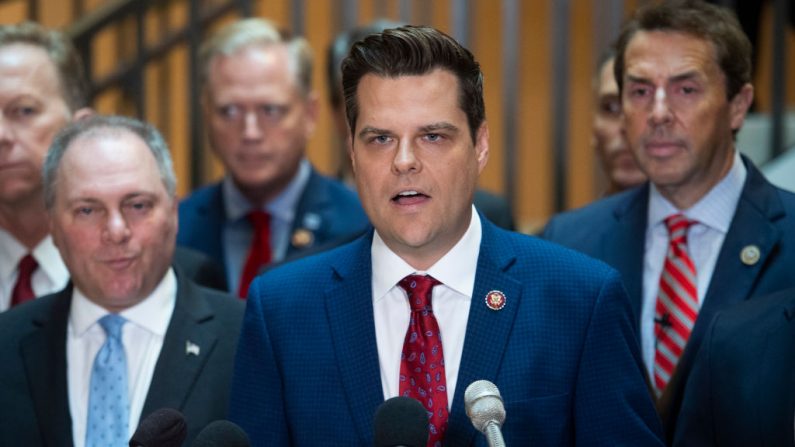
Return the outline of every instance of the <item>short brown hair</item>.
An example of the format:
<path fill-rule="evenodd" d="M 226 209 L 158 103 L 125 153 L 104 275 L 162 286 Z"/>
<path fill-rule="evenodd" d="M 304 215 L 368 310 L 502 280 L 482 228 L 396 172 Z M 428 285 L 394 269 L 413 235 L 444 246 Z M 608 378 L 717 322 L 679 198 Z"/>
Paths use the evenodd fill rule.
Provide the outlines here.
<path fill-rule="evenodd" d="M 342 64 L 342 80 L 347 116 L 351 132 L 355 132 L 355 127 L 358 114 L 356 91 L 361 78 L 368 74 L 389 78 L 411 75 L 424 75 L 440 67 L 451 72 L 458 78 L 459 98 L 459 105 L 466 114 L 473 143 L 476 138 L 477 131 L 485 119 L 485 109 L 483 97 L 483 76 L 478 63 L 472 53 L 449 36 L 431 27 L 419 26 L 405 26 L 397 28 L 388 29 L 380 33 L 371 35 L 355 44 Z"/>
<path fill-rule="evenodd" d="M 81 60 L 70 40 L 66 35 L 59 31 L 48 29 L 36 23 L 30 22 L 24 22 L 19 24 L 7 25 L 0 25 L 0 47 L 18 43 L 34 45 L 43 49 L 55 66 L 61 86 L 61 93 L 69 109 L 73 112 L 87 105 L 87 98 L 88 86 Z"/>
<path fill-rule="evenodd" d="M 728 9 L 698 0 L 672 0 L 639 9 L 632 19 L 624 25 L 617 43 L 617 55 L 614 67 L 614 71 L 620 92 L 623 88 L 624 60 L 626 48 L 634 35 L 640 31 L 656 31 L 684 33 L 710 42 L 715 47 L 717 62 L 726 78 L 727 98 L 731 99 L 741 90 L 744 85 L 751 82 L 751 74 L 752 64 L 751 59 L 752 47 L 748 38 L 742 29 L 735 15 Z"/>

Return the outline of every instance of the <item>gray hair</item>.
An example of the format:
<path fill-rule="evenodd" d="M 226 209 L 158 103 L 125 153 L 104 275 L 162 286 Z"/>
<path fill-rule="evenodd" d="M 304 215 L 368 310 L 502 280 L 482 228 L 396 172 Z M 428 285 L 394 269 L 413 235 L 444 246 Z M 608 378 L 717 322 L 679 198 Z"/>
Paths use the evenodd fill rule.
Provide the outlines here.
<path fill-rule="evenodd" d="M 293 75 L 299 90 L 304 96 L 312 91 L 312 69 L 313 61 L 311 48 L 305 38 L 292 35 L 285 30 L 281 30 L 271 21 L 259 18 L 248 18 L 239 20 L 223 27 L 208 38 L 202 45 L 199 51 L 199 82 L 203 87 L 207 85 L 210 65 L 215 57 L 222 55 L 227 56 L 247 47 L 279 45 L 285 45 L 288 51 L 289 59 L 289 68 Z"/>
<path fill-rule="evenodd" d="M 176 178 L 170 153 L 168 147 L 160 133 L 151 125 L 133 118 L 120 116 L 95 115 L 87 118 L 75 121 L 69 124 L 57 134 L 46 156 L 43 166 L 43 183 L 45 203 L 48 210 L 53 208 L 57 186 L 57 175 L 63 156 L 74 141 L 82 137 L 113 134 L 122 131 L 126 131 L 138 136 L 144 141 L 151 151 L 156 161 L 162 181 L 170 197 L 176 198 Z"/>
<path fill-rule="evenodd" d="M 31 22 L 24 22 L 19 24 L 7 25 L 0 25 L 0 47 L 16 44 L 26 44 L 39 47 L 46 52 L 49 58 L 55 66 L 59 81 L 61 94 L 69 109 L 73 112 L 87 105 L 88 84 L 84 72 L 81 60 L 70 40 L 65 34 L 59 31 L 48 29 L 38 24 Z"/>

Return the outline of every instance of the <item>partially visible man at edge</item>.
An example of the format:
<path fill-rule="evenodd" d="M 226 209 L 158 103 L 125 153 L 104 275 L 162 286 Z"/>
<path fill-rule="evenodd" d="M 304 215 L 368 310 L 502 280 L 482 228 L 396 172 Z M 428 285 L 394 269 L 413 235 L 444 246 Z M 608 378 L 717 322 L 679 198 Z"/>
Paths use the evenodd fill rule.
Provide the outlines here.
<path fill-rule="evenodd" d="M 88 87 L 80 58 L 69 40 L 62 32 L 50 30 L 31 22 L 12 25 L 0 25 L 0 311 L 29 300 L 62 289 L 68 281 L 68 273 L 50 237 L 41 176 L 42 163 L 55 134 L 69 122 L 90 116 L 93 112 L 87 105 Z M 186 274 L 201 284 L 210 287 L 224 289 L 226 281 L 218 265 L 197 251 L 179 248 L 174 258 Z"/>

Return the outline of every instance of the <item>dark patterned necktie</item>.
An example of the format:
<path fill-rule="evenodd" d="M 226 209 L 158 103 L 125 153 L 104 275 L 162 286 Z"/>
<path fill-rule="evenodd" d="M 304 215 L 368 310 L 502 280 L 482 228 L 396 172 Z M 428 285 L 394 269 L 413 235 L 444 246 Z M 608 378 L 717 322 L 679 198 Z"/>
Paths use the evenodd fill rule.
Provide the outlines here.
<path fill-rule="evenodd" d="M 441 446 L 448 423 L 448 404 L 444 360 L 440 330 L 431 306 L 432 288 L 441 283 L 430 276 L 410 275 L 400 281 L 399 286 L 407 292 L 411 310 L 410 323 L 405 339 L 401 359 L 399 386 L 400 395 L 416 399 L 425 407 L 429 415 L 429 433 L 428 446 Z"/>

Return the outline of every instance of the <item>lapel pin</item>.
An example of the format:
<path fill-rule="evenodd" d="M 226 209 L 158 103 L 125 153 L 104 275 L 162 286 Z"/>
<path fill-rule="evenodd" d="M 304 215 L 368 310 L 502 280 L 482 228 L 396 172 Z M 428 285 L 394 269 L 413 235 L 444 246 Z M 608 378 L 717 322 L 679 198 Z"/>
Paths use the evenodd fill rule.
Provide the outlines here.
<path fill-rule="evenodd" d="M 495 311 L 501 310 L 505 306 L 506 302 L 506 296 L 500 291 L 494 290 L 489 292 L 486 296 L 485 301 L 488 308 Z"/>
<path fill-rule="evenodd" d="M 192 355 L 199 356 L 200 352 L 200 347 L 196 344 L 188 340 L 187 342 L 186 340 L 186 355 Z"/>
<path fill-rule="evenodd" d="M 761 253 L 759 249 L 756 245 L 746 245 L 741 251 L 740 258 L 743 264 L 750 266 L 755 265 L 759 261 Z"/>
<path fill-rule="evenodd" d="M 312 244 L 314 237 L 313 233 L 309 230 L 304 228 L 300 228 L 295 230 L 292 236 L 291 241 L 292 245 L 297 248 L 303 248 L 308 246 Z"/>

